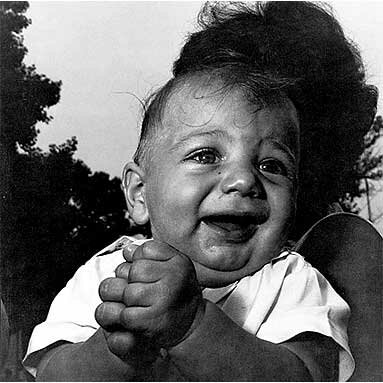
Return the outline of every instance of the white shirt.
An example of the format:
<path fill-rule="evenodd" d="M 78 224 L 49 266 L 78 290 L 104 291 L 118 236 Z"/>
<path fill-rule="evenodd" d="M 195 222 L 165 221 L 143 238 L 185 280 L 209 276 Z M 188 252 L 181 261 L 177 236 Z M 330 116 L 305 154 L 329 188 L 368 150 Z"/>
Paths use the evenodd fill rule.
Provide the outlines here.
<path fill-rule="evenodd" d="M 354 369 L 354 361 L 348 346 L 347 326 L 350 310 L 346 302 L 336 293 L 327 280 L 298 253 L 285 251 L 254 274 L 246 277 L 226 287 L 216 289 L 204 288 L 203 293 L 204 298 L 220 305 L 221 309 L 235 322 L 245 330 L 261 339 L 275 343 L 281 343 L 303 332 L 316 332 L 332 338 L 340 346 L 339 363 L 339 380 L 344 381 L 350 377 Z M 73 277 L 54 299 L 50 308 L 46 321 L 36 326 L 32 333 L 24 363 L 25 368 L 35 376 L 38 363 L 50 346 L 59 341 L 66 341 L 74 343 L 85 341 L 95 333 L 99 327 L 94 316 L 95 309 L 101 302 L 98 293 L 99 283 L 106 278 L 115 276 L 114 272 L 117 266 L 125 261 L 121 248 L 132 239 L 138 246 L 145 241 L 127 237 L 123 237 L 92 257 L 87 263 L 79 268 Z"/>

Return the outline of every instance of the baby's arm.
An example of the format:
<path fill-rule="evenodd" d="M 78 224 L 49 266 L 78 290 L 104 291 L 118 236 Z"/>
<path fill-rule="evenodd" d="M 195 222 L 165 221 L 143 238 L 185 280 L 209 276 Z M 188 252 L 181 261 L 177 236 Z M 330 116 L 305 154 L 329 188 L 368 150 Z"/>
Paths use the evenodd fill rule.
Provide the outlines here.
<path fill-rule="evenodd" d="M 261 340 L 246 332 L 234 323 L 212 303 L 207 302 L 204 318 L 200 324 L 189 337 L 176 346 L 169 349 L 169 355 L 184 377 L 194 381 L 204 380 L 227 381 L 245 380 L 260 381 L 278 380 L 283 381 L 300 381 L 304 380 L 327 381 L 337 381 L 338 350 L 334 342 L 328 338 L 317 334 L 304 334 L 282 345 L 277 345 Z M 98 330 L 87 342 L 59 346 L 48 353 L 41 362 L 38 369 L 37 381 L 109 381 L 140 380 L 136 369 L 109 351 L 102 328 Z"/>
<path fill-rule="evenodd" d="M 164 244 L 152 241 L 135 252 L 134 269 L 132 274 L 128 263 L 123 264 L 116 269 L 117 277 L 105 282 L 100 290 L 102 297 L 106 290 L 110 292 L 104 297 L 103 310 L 97 310 L 99 323 L 112 333 L 108 333 L 101 329 L 86 342 L 61 346 L 45 357 L 40 364 L 38 371 L 38 380 L 140 380 L 145 377 L 137 375 L 141 371 L 150 371 L 150 368 L 140 368 L 133 360 L 139 360 L 145 353 L 137 354 L 138 358 L 134 358 L 134 340 L 138 334 L 144 334 L 156 352 L 159 346 L 167 348 L 171 359 L 182 375 L 188 380 L 336 380 L 332 373 L 336 371 L 337 353 L 336 347 L 328 338 L 318 335 L 304 338 L 300 336 L 287 343 L 279 345 L 261 340 L 248 333 L 232 321 L 214 304 L 202 300 L 201 293 L 196 286 L 194 268 L 186 257 Z M 119 293 L 113 299 L 113 291 L 124 291 L 124 305 L 110 304 L 113 300 L 120 301 Z M 124 331 L 113 331 L 113 322 L 124 326 Z M 121 289 L 121 279 L 126 279 L 128 283 Z M 113 288 L 107 288 L 103 291 L 111 281 Z"/>
<path fill-rule="evenodd" d="M 44 356 L 38 366 L 36 381 L 114 381 L 133 380 L 136 375 L 135 369 L 130 365 L 126 363 L 109 351 L 103 330 L 99 329 L 96 333 L 85 342 L 77 343 L 69 343 L 55 347 Z"/>
<path fill-rule="evenodd" d="M 45 354 L 37 368 L 37 381 L 132 381 L 147 380 L 151 378 L 151 371 L 150 367 L 157 357 L 159 348 L 150 344 L 138 334 L 134 334 L 122 327 L 119 318 L 122 310 L 126 308 L 124 304 L 118 301 L 118 297 L 124 289 L 120 289 L 122 278 L 109 278 L 100 283 L 100 294 L 104 302 L 96 309 L 96 317 L 101 326 L 94 335 L 84 342 L 76 343 L 66 343 L 55 347 Z M 116 272 L 119 276 L 119 267 Z"/>
<path fill-rule="evenodd" d="M 193 265 L 188 258 L 164 244 L 151 241 L 134 252 L 135 259 L 134 263 L 126 262 L 118 266 L 115 271 L 116 277 L 104 280 L 100 286 L 100 296 L 103 302 L 96 310 L 96 319 L 102 327 L 93 336 L 83 343 L 63 345 L 55 348 L 45 356 L 38 366 L 37 380 L 63 380 L 79 381 L 86 380 L 144 380 L 153 379 L 151 375 L 151 366 L 159 355 L 160 347 L 169 347 L 178 343 L 193 326 L 195 317 L 199 318 L 204 307 L 201 292 L 196 279 Z"/>
<path fill-rule="evenodd" d="M 121 294 L 121 290 L 118 286 L 123 282 L 120 278 L 106 278 L 99 287 L 99 293 L 104 302 L 96 311 L 101 326 L 94 335 L 83 342 L 75 343 L 60 341 L 50 347 L 37 366 L 37 381 L 110 381 L 139 380 L 143 379 L 142 373 L 150 372 L 150 369 L 142 367 L 147 363 L 148 349 L 142 350 L 142 343 L 138 344 L 139 336 L 135 336 L 120 326 L 119 314 L 125 306 L 116 295 Z M 111 345 L 109 339 L 111 335 L 115 336 L 119 334 L 123 335 L 124 349 L 125 355 L 119 355 L 111 351 Z M 94 274 L 84 273 L 90 280 L 95 279 Z M 78 278 L 78 280 L 84 281 L 84 275 Z M 94 302 L 94 297 L 89 297 L 90 302 Z M 75 292 L 80 290 L 72 287 Z M 84 310 L 83 304 L 79 309 Z M 115 272 L 119 273 L 119 266 Z M 110 283 L 112 281 L 117 283 Z"/>
<path fill-rule="evenodd" d="M 168 349 L 170 357 L 186 380 L 259 380 L 263 381 L 274 380 L 332 380 L 336 379 L 338 352 L 337 347 L 333 341 L 326 337 L 312 333 L 303 334 L 283 344 L 274 344 L 260 339 L 242 329 L 224 314 L 216 305 L 207 301 L 201 302 L 201 293 L 196 286 L 195 273 L 190 261 L 183 255 L 163 243 L 152 241 L 138 248 L 133 255 L 133 274 L 132 269 L 125 271 L 126 278 L 133 282 L 128 289 L 137 283 L 138 290 L 132 290 L 125 298 L 125 304 L 132 305 L 122 317 L 125 327 L 133 332 L 142 331 L 157 344 Z"/>
<path fill-rule="evenodd" d="M 94 335 L 84 342 L 62 344 L 54 348 L 45 354 L 37 368 L 37 381 L 130 381 L 147 380 L 150 376 L 150 366 L 157 356 L 159 350 L 143 342 L 139 334 L 133 334 L 119 326 L 119 319 L 112 323 L 111 317 L 117 316 L 122 309 L 122 304 L 111 301 L 102 306 L 105 310 L 97 310 L 97 315 L 103 326 L 98 329 Z"/>
<path fill-rule="evenodd" d="M 248 333 L 232 321 L 213 303 L 207 302 L 205 314 L 201 323 L 189 337 L 179 344 L 169 350 L 169 355 L 178 368 L 189 380 L 198 381 L 202 380 L 229 381 L 310 381 L 332 381 L 337 380 L 338 363 L 338 348 L 334 341 L 322 335 L 314 333 L 304 333 L 280 345 L 261 340 Z"/>

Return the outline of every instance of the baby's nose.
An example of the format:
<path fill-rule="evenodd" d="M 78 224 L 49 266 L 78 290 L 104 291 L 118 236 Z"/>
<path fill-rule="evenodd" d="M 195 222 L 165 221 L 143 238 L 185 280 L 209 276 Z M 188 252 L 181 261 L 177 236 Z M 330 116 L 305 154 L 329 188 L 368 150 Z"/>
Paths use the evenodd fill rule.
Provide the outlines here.
<path fill-rule="evenodd" d="M 225 173 L 221 183 L 221 189 L 224 194 L 237 193 L 243 196 L 246 196 L 262 198 L 264 194 L 264 189 L 254 169 L 247 168 L 243 167 L 233 167 Z"/>

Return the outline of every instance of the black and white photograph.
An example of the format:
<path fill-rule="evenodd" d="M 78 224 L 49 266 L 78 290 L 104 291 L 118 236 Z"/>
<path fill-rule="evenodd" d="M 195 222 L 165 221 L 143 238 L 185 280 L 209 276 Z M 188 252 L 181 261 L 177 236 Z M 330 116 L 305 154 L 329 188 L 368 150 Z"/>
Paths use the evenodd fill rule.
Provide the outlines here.
<path fill-rule="evenodd" d="M 383 382 L 383 100 L 383 54 L 382 35 L 383 1 L 125 1 L 0 1 L 0 381 L 368 381 Z"/>

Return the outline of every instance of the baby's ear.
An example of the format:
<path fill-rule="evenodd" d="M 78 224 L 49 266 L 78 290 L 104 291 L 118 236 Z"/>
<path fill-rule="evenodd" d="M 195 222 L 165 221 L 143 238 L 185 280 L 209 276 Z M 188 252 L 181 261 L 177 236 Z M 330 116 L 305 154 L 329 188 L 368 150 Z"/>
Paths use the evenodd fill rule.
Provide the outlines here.
<path fill-rule="evenodd" d="M 149 216 L 145 198 L 145 186 L 144 179 L 145 175 L 144 171 L 141 167 L 134 163 L 130 162 L 125 165 L 123 172 L 123 188 L 127 204 L 129 215 L 132 219 L 137 225 L 146 225 L 149 221 Z"/>

